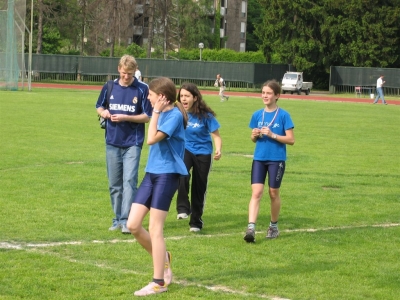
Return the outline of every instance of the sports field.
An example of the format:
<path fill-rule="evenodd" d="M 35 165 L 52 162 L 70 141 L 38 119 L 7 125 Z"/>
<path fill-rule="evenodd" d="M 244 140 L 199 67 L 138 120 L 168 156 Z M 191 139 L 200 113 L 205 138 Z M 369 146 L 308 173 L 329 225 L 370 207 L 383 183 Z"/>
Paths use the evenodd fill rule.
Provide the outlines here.
<path fill-rule="evenodd" d="M 326 100 L 324 96 L 306 99 L 304 95 L 279 99 L 278 105 L 289 112 L 295 124 L 295 146 L 288 146 L 287 166 L 281 189 L 282 207 L 279 225 L 281 236 L 273 241 L 264 239 L 269 222 L 269 199 L 264 195 L 257 225 L 257 242 L 249 245 L 242 240 L 247 223 L 247 208 L 250 197 L 250 172 L 254 145 L 250 140 L 249 120 L 254 111 L 264 106 L 257 95 L 232 94 L 228 102 L 220 102 L 215 91 L 204 97 L 217 114 L 223 143 L 222 159 L 213 164 L 208 191 L 203 230 L 198 234 L 189 232 L 187 221 L 177 220 L 173 202 L 165 227 L 166 244 L 173 257 L 172 265 L 174 280 L 167 293 L 156 295 L 160 299 L 399 299 L 400 291 L 400 191 L 399 124 L 400 108 L 398 99 L 388 98 L 389 105 L 371 105 L 371 100 L 356 103 L 350 96 L 338 102 Z M 99 90 L 44 88 L 35 87 L 32 92 L 16 92 L 0 91 L 0 206 L 0 299 L 132 299 L 134 291 L 151 282 L 152 272 L 151 258 L 131 236 L 108 231 L 112 217 L 105 167 L 104 132 L 99 127 L 94 107 Z M 149 147 L 144 146 L 139 177 L 143 177 Z"/>

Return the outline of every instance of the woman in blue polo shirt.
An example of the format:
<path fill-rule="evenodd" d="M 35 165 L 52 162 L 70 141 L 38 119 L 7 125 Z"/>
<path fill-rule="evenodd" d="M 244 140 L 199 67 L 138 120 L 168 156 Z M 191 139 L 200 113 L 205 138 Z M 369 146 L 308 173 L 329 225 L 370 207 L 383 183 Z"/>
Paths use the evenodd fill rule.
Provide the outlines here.
<path fill-rule="evenodd" d="M 200 92 L 195 84 L 189 83 L 184 83 L 179 90 L 177 99 L 181 103 L 188 114 L 188 124 L 185 133 L 185 155 L 184 159 L 188 172 L 192 169 L 191 197 L 189 202 L 189 192 L 190 176 L 180 178 L 177 199 L 177 219 L 186 219 L 190 216 L 189 226 L 191 232 L 199 232 L 203 227 L 202 217 L 206 200 L 208 177 L 212 163 L 212 159 L 217 160 L 221 159 L 221 153 L 222 141 L 219 132 L 220 125 L 215 117 L 215 112 L 205 103 Z M 212 137 L 215 145 L 214 155 L 212 158 L 213 149 Z"/>
<path fill-rule="evenodd" d="M 127 224 L 129 230 L 145 250 L 153 257 L 153 279 L 148 285 L 134 293 L 135 296 L 143 296 L 165 292 L 172 279 L 171 264 L 171 254 L 167 252 L 163 232 L 164 224 L 173 197 L 178 187 L 180 176 L 187 176 L 187 171 L 183 162 L 185 141 L 185 128 L 187 124 L 187 115 L 181 104 L 175 101 L 176 95 L 176 87 L 170 79 L 165 77 L 160 77 L 151 81 L 149 85 L 149 99 L 153 108 L 153 113 L 147 133 L 147 143 L 150 147 L 145 176 L 133 201 Z M 143 220 L 149 213 L 149 231 L 143 228 Z"/>
<path fill-rule="evenodd" d="M 272 80 L 266 82 L 262 88 L 262 99 L 265 107 L 255 112 L 252 116 L 249 126 L 252 130 L 251 135 L 251 140 L 256 144 L 253 159 L 251 178 L 252 195 L 249 205 L 249 210 L 248 227 L 244 237 L 245 242 L 255 242 L 255 228 L 260 206 L 260 202 L 264 192 L 265 182 L 268 173 L 268 178 L 269 194 L 271 202 L 271 219 L 267 233 L 266 238 L 271 239 L 275 238 L 279 236 L 278 221 L 281 204 L 280 193 L 279 193 L 282 180 L 285 171 L 286 151 L 286 145 L 293 145 L 295 141 L 293 130 L 294 126 L 289 113 L 278 107 L 277 102 L 281 92 L 281 88 L 278 82 Z"/>

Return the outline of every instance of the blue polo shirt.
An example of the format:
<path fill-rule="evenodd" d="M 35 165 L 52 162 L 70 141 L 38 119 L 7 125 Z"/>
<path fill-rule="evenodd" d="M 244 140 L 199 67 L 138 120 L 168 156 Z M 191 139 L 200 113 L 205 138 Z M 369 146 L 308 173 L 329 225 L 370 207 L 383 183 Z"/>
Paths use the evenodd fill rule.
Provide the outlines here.
<path fill-rule="evenodd" d="M 107 92 L 107 84 L 104 85 L 102 89 L 96 104 L 96 108 L 101 107 L 109 110 L 111 114 L 115 114 L 136 115 L 145 114 L 151 118 L 152 112 L 152 107 L 150 102 L 147 98 L 149 89 L 146 83 L 141 82 L 134 78 L 134 80 L 130 86 L 126 87 L 119 85 L 119 79 L 115 79 L 113 88 L 110 97 L 109 104 L 106 98 Z M 117 147 L 128 148 L 126 147 L 137 146 L 142 147 L 145 135 L 145 123 L 123 122 L 112 122 L 108 119 L 106 123 L 106 144 Z"/>
<path fill-rule="evenodd" d="M 257 139 L 254 154 L 254 160 L 265 161 L 286 161 L 286 144 L 281 143 L 267 136 L 262 137 Z M 270 127 L 270 130 L 274 133 L 278 135 L 284 136 L 286 135 L 285 131 L 294 128 L 294 125 L 289 114 L 287 112 L 280 108 L 278 113 L 273 123 Z M 262 109 L 255 112 L 252 116 L 249 126 L 251 129 L 255 128 L 259 128 L 269 126 L 275 116 L 275 112 L 266 112 Z"/>
<path fill-rule="evenodd" d="M 155 174 L 178 173 L 182 175 L 188 175 L 186 167 L 180 168 L 172 153 L 171 148 L 179 157 L 183 165 L 185 142 L 185 131 L 183 123 L 183 118 L 182 114 L 178 108 L 174 107 L 173 109 L 165 112 L 161 112 L 158 121 L 157 130 L 161 131 L 167 135 L 166 138 L 150 146 L 149 155 L 145 171 L 151 173 Z"/>
<path fill-rule="evenodd" d="M 195 115 L 191 113 L 188 113 L 188 122 L 187 127 L 185 131 L 185 136 L 186 140 L 185 143 L 185 147 L 187 150 L 195 155 L 203 155 L 212 154 L 213 152 L 212 137 L 211 139 L 210 133 L 214 132 L 220 128 L 220 125 L 214 116 L 210 113 L 208 113 L 207 117 L 203 117 L 200 119 Z"/>

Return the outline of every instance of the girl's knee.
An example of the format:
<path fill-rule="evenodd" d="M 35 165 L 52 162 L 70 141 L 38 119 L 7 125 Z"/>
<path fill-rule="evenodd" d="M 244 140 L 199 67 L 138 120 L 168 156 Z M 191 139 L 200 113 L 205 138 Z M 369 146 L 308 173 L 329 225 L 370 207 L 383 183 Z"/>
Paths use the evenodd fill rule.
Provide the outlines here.
<path fill-rule="evenodd" d="M 139 233 L 142 226 L 140 225 L 142 224 L 136 224 L 133 222 L 129 220 L 128 219 L 127 226 L 128 230 L 134 235 Z"/>

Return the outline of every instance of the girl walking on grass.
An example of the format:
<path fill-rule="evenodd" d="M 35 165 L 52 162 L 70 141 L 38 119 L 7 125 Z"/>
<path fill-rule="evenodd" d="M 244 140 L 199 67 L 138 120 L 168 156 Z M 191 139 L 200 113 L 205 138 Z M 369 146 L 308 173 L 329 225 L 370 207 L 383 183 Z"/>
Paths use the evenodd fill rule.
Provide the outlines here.
<path fill-rule="evenodd" d="M 177 197 L 177 219 L 186 219 L 190 216 L 189 226 L 191 232 L 199 232 L 203 227 L 202 217 L 206 200 L 208 180 L 208 178 L 212 163 L 212 159 L 217 160 L 221 159 L 221 154 L 222 140 L 219 133 L 220 125 L 215 117 L 215 112 L 205 103 L 200 92 L 195 84 L 191 83 L 184 83 L 181 87 L 178 93 L 178 101 L 181 103 L 188 114 L 188 125 L 185 134 L 186 139 L 185 144 L 185 152 L 184 161 L 188 171 L 192 170 L 191 179 L 191 197 L 189 202 L 189 195 L 190 175 L 186 177 L 181 177 Z M 215 151 L 213 156 L 213 148 L 212 137 L 215 145 Z"/>
<path fill-rule="evenodd" d="M 271 219 L 267 233 L 266 238 L 272 239 L 279 236 L 278 221 L 281 204 L 279 191 L 285 170 L 286 152 L 286 144 L 293 145 L 295 141 L 293 130 L 294 125 L 289 114 L 285 111 L 277 106 L 277 102 L 280 96 L 281 88 L 278 82 L 272 80 L 266 82 L 262 88 L 262 99 L 265 106 L 264 108 L 255 112 L 252 116 L 249 126 L 252 129 L 251 134 L 251 140 L 256 144 L 252 166 L 251 179 L 252 194 L 249 206 L 249 211 L 248 226 L 244 238 L 246 242 L 255 242 L 255 235 L 256 223 L 259 211 L 260 202 L 264 192 L 265 181 L 268 173 L 268 178 L 269 194 L 271 202 Z"/>
<path fill-rule="evenodd" d="M 165 77 L 161 77 L 149 82 L 149 99 L 153 108 L 153 114 L 149 126 L 147 136 L 147 143 L 150 147 L 145 176 L 133 201 L 127 224 L 129 230 L 145 250 L 152 256 L 153 264 L 153 280 L 147 285 L 133 294 L 137 296 L 145 296 L 165 292 L 172 280 L 171 261 L 171 254 L 167 252 L 163 232 L 164 223 L 173 197 L 178 187 L 180 177 L 188 174 L 183 162 L 185 142 L 185 130 L 187 123 L 187 115 L 181 104 L 175 101 L 176 97 L 176 87 L 170 79 Z M 143 220 L 148 213 L 150 214 L 149 221 L 149 231 L 143 228 Z"/>

